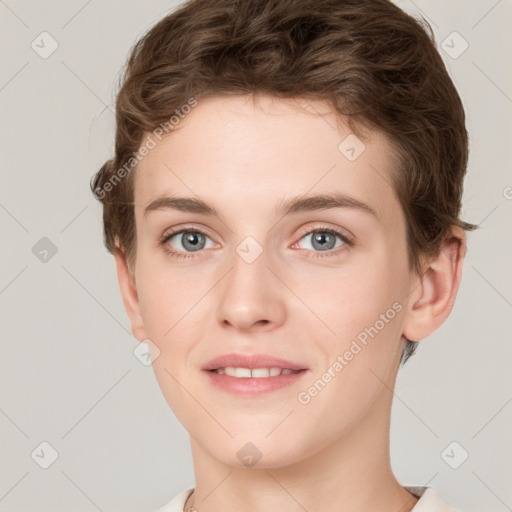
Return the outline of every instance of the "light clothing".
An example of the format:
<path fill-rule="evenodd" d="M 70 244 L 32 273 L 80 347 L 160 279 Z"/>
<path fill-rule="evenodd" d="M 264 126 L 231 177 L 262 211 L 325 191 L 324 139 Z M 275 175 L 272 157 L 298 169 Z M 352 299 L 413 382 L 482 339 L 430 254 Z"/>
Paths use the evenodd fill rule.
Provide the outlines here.
<path fill-rule="evenodd" d="M 411 512 L 462 512 L 461 510 L 453 508 L 440 498 L 434 489 L 430 487 L 408 486 L 403 486 L 407 491 L 419 498 L 419 499 Z M 181 492 L 171 500 L 171 501 L 155 512 L 183 512 L 183 508 L 188 498 L 194 489 L 190 488 Z"/>

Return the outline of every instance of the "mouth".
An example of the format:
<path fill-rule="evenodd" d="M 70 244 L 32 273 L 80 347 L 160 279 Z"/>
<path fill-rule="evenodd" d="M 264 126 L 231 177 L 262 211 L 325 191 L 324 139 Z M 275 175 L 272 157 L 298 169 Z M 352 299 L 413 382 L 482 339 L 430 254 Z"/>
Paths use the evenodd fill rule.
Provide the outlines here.
<path fill-rule="evenodd" d="M 266 378 L 277 377 L 281 375 L 289 375 L 296 374 L 303 371 L 307 371 L 305 369 L 295 370 L 287 368 L 273 367 L 253 368 L 253 369 L 241 367 L 222 367 L 217 369 L 207 370 L 221 375 L 225 375 L 236 378 Z"/>
<path fill-rule="evenodd" d="M 276 391 L 297 384 L 310 370 L 301 364 L 262 354 L 227 354 L 216 358 L 207 363 L 202 369 L 207 376 L 214 389 L 218 389 L 225 393 L 232 395 L 254 396 Z"/>

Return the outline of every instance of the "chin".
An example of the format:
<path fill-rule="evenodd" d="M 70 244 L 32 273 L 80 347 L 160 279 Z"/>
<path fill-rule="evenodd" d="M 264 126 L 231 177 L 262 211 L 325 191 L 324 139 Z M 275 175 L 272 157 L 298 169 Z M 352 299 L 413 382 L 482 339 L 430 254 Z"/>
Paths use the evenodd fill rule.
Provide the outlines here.
<path fill-rule="evenodd" d="M 269 469 L 286 467 L 301 461 L 304 457 L 304 450 L 295 443 L 289 443 L 281 438 L 277 438 L 271 441 L 268 439 L 260 441 L 254 440 L 240 441 L 238 435 L 237 438 L 226 444 L 222 445 L 217 444 L 212 447 L 211 455 L 225 464 L 229 466 L 241 469 Z"/>

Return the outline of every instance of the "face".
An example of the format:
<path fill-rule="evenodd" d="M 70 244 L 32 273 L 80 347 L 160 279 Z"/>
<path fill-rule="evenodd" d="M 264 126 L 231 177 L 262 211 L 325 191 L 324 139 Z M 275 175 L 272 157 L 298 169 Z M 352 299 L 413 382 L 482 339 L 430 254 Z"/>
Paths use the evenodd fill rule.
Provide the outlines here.
<path fill-rule="evenodd" d="M 170 136 L 160 141 L 139 164 L 134 181 L 137 250 L 134 278 L 137 295 L 131 325 L 138 340 L 151 339 L 155 373 L 166 400 L 195 443 L 214 458 L 232 466 L 242 466 L 245 452 L 262 458 L 255 464 L 273 467 L 289 465 L 314 454 L 350 434 L 365 422 L 389 393 L 383 382 L 392 388 L 401 353 L 407 306 L 413 281 L 407 259 L 404 216 L 391 185 L 391 146 L 382 133 L 370 132 L 362 144 L 324 103 L 311 101 L 306 104 L 267 97 L 212 97 L 200 101 Z M 228 354 L 242 356 L 241 360 L 213 362 L 212 367 L 287 368 L 301 371 L 277 376 L 245 377 L 247 370 L 235 370 L 240 377 L 205 370 L 212 360 Z M 280 362 L 251 359 L 255 354 L 286 361 Z"/>

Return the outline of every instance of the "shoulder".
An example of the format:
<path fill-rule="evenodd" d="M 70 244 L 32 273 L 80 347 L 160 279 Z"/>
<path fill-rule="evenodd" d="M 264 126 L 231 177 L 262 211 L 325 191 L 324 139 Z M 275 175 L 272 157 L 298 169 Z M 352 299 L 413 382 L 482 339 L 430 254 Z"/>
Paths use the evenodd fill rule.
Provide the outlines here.
<path fill-rule="evenodd" d="M 182 491 L 177 495 L 169 502 L 154 512 L 182 512 L 187 499 L 192 492 L 194 488 L 190 488 Z"/>
<path fill-rule="evenodd" d="M 459 509 L 454 508 L 440 497 L 434 488 L 430 487 L 422 487 L 404 486 L 404 488 L 412 494 L 419 498 L 419 500 L 411 511 L 412 512 L 464 512 Z"/>

